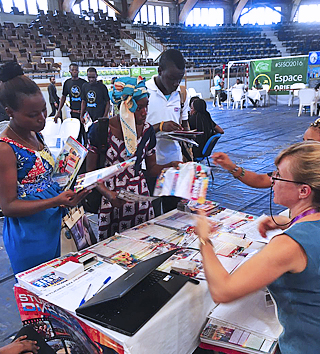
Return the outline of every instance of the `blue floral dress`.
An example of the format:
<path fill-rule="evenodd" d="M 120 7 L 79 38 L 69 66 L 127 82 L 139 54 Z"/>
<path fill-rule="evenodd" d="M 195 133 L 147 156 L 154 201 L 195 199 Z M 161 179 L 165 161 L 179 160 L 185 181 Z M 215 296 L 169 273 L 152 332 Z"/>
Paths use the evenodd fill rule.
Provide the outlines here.
<path fill-rule="evenodd" d="M 57 257 L 60 255 L 60 238 L 61 222 L 63 214 L 63 208 L 57 207 L 47 209 L 32 215 L 24 217 L 5 217 L 3 232 L 3 239 L 13 270 L 15 274 Z M 9 144 L 16 156 L 17 162 L 17 193 L 18 199 L 25 200 L 38 200 L 51 198 L 56 196 L 61 192 L 57 183 L 53 182 L 52 175 L 54 160 L 46 144 L 41 151 L 35 151 L 24 146 L 6 137 L 1 137 L 0 141 Z M 37 139 L 42 140 L 39 134 Z"/>

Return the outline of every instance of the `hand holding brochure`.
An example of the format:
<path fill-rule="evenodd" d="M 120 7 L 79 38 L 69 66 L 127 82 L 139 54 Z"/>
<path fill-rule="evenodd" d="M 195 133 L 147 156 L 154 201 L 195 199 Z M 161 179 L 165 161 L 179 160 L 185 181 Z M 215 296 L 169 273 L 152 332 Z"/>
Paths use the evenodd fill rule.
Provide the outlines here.
<path fill-rule="evenodd" d="M 56 160 L 54 168 L 52 177 L 54 181 L 58 183 L 60 187 L 64 187 L 64 189 L 68 189 L 71 185 L 83 162 L 87 154 L 87 149 L 83 146 L 76 140 L 73 137 L 69 136 L 65 144 L 62 148 Z"/>
<path fill-rule="evenodd" d="M 114 165 L 86 173 L 78 176 L 76 182 L 74 189 L 76 193 L 84 189 L 90 190 L 96 187 L 100 183 L 120 173 L 129 167 L 134 165 L 136 160 L 136 156 L 130 159 Z"/>
<path fill-rule="evenodd" d="M 154 196 L 168 196 L 172 195 L 195 201 L 199 203 L 204 203 L 206 198 L 206 194 L 208 186 L 209 176 L 209 169 L 207 166 L 193 162 L 184 163 L 179 165 L 179 169 L 171 168 L 163 170 L 157 180 L 155 189 Z"/>

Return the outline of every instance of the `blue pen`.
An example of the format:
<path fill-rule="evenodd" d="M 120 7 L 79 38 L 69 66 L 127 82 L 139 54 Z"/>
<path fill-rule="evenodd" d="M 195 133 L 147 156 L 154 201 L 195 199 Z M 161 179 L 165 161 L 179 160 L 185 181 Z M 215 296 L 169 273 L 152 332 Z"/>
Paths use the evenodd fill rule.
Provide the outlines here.
<path fill-rule="evenodd" d="M 100 288 L 99 288 L 95 294 L 96 295 L 107 283 L 111 280 L 111 276 L 108 276 L 104 281 Z"/>
<path fill-rule="evenodd" d="M 91 285 L 90 283 L 80 303 L 79 307 L 83 305 L 84 304 L 86 300 L 85 299 L 88 294 L 91 287 Z"/>

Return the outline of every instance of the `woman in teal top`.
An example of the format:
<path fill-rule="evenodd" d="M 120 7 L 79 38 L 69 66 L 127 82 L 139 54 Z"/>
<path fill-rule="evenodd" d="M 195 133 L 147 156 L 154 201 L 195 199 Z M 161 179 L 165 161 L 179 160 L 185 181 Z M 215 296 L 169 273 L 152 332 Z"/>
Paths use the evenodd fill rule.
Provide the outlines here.
<path fill-rule="evenodd" d="M 262 236 L 266 236 L 266 231 L 282 227 L 284 233 L 274 237 L 264 249 L 241 266 L 231 275 L 223 267 L 216 256 L 209 238 L 209 228 L 207 220 L 202 215 L 197 227 L 204 267 L 208 284 L 213 300 L 217 303 L 230 302 L 267 286 L 277 303 L 279 319 L 284 328 L 279 340 L 280 354 L 315 354 L 319 352 L 320 296 L 320 280 L 319 276 L 320 260 L 320 142 L 307 141 L 293 145 L 279 154 L 275 161 L 278 170 L 271 177 L 274 193 L 274 202 L 287 207 L 291 210 L 292 220 L 283 217 L 267 218 L 260 223 L 259 230 Z"/>
<path fill-rule="evenodd" d="M 5 218 L 3 232 L 4 243 L 13 269 L 15 274 L 60 256 L 60 234 L 63 211 L 63 206 L 74 206 L 85 196 L 86 192 L 77 194 L 70 190 L 61 193 L 59 186 L 51 180 L 54 161 L 39 132 L 44 128 L 47 113 L 45 101 L 39 88 L 32 80 L 25 76 L 20 66 L 15 62 L 9 62 L 0 68 L 0 101 L 10 118 L 10 122 L 0 137 L 0 204 Z"/>

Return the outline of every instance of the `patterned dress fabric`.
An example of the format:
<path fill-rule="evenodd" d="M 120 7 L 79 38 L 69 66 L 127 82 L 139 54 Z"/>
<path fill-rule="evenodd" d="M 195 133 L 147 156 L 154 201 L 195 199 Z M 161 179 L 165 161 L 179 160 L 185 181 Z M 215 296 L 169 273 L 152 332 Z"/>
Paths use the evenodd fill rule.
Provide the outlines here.
<path fill-rule="evenodd" d="M 113 207 L 107 198 L 102 197 L 99 215 L 99 241 L 114 235 L 117 232 L 121 232 L 151 219 L 154 217 L 154 212 L 150 202 L 126 203 L 120 208 Z M 134 166 L 130 167 L 123 172 L 105 182 L 107 188 L 113 191 L 119 191 L 121 188 L 139 195 L 149 195 L 147 183 L 141 168 L 141 162 L 147 156 L 152 156 L 155 152 L 155 134 L 152 126 L 147 123 L 145 123 L 141 137 L 137 140 L 138 146 L 137 151 L 140 151 L 139 145 L 144 134 L 150 135 L 141 153 L 137 158 L 138 162 L 136 168 Z M 129 159 L 126 150 L 124 141 L 119 139 L 113 135 L 109 126 L 108 133 L 108 148 L 106 152 L 106 159 L 105 166 L 110 166 Z M 96 131 L 94 129 L 89 137 L 89 151 L 97 154 L 98 139 Z"/>
<path fill-rule="evenodd" d="M 54 207 L 26 217 L 5 217 L 3 232 L 3 236 L 4 242 L 13 270 L 15 274 L 60 256 L 60 238 L 61 222 L 63 214 L 63 209 L 59 207 Z M 52 175 L 54 160 L 46 144 L 41 151 L 35 151 L 24 146 L 6 137 L 1 137 L 0 141 L 9 144 L 15 154 L 17 162 L 17 193 L 18 199 L 25 200 L 38 200 L 56 197 L 60 193 L 60 189 L 57 183 L 53 182 Z M 39 134 L 37 139 L 42 140 Z"/>

